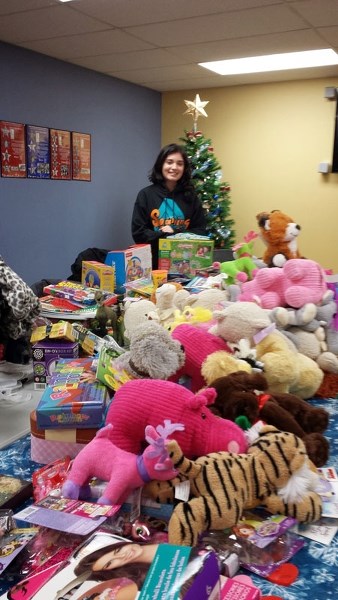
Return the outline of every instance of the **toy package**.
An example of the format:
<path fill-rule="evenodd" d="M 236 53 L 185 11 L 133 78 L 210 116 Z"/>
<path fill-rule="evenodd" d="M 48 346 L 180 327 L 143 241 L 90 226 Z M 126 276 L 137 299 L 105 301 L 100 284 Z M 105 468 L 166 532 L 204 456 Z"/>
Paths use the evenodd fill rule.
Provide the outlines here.
<path fill-rule="evenodd" d="M 89 357 L 71 360 L 61 359 L 57 365 L 57 369 L 48 386 L 44 391 L 36 409 L 37 426 L 41 429 L 60 427 L 67 428 L 87 428 L 100 427 L 104 421 L 105 413 L 108 405 L 109 397 L 107 387 L 96 380 L 95 371 L 91 369 L 93 359 Z"/>
<path fill-rule="evenodd" d="M 150 279 L 152 265 L 151 248 L 150 244 L 138 244 L 129 247 L 124 250 L 116 250 L 108 252 L 105 262 L 106 265 L 115 265 L 116 291 L 118 293 L 125 293 L 125 288 L 124 286 L 126 282 L 134 281 L 141 278 Z"/>
<path fill-rule="evenodd" d="M 133 600 L 142 600 L 160 598 L 164 600 L 207 600 L 211 597 L 217 599 L 220 594 L 220 581 L 217 561 L 214 552 L 199 552 L 194 548 L 152 542 L 144 544 L 137 543 L 102 529 L 94 533 L 72 552 L 65 562 L 50 566 L 46 562 L 44 570 L 32 571 L 26 576 L 24 581 L 10 588 L 10 597 L 14 600 L 42 600 L 67 597 L 73 600 L 95 597 L 117 597 L 118 591 L 124 590 L 124 597 Z M 123 566 L 115 565 L 113 558 L 118 548 L 120 556 L 128 555 Z M 112 562 L 107 573 L 107 566 L 103 571 L 98 570 L 101 564 L 107 564 L 107 560 Z M 7 596 L 6 592 L 0 599 L 5 600 Z M 92 571 L 95 564 L 95 573 Z"/>
<path fill-rule="evenodd" d="M 115 288 L 115 265 L 106 265 L 97 261 L 82 261 L 82 285 L 92 288 L 113 292 Z"/>
<path fill-rule="evenodd" d="M 205 236 L 196 236 L 184 234 L 177 234 L 166 238 L 159 239 L 159 268 L 167 270 L 169 274 L 177 274 L 189 276 L 194 276 L 197 270 L 202 268 L 209 267 L 212 263 L 213 259 L 214 241 Z"/>

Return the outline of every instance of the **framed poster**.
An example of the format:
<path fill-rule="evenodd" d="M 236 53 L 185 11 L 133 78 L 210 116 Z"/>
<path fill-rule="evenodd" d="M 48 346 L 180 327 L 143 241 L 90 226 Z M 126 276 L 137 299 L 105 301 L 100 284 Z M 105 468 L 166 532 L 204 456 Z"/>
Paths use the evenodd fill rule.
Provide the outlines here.
<path fill-rule="evenodd" d="M 72 132 L 72 176 L 74 180 L 87 181 L 91 181 L 91 135 L 86 133 Z"/>
<path fill-rule="evenodd" d="M 50 160 L 49 137 L 49 129 L 45 127 L 30 125 L 26 125 L 26 141 L 27 163 L 27 174 L 28 178 L 32 178 L 45 179 L 50 178 Z"/>
<path fill-rule="evenodd" d="M 27 175 L 26 159 L 25 144 L 25 124 L 6 121 L 0 121 L 0 135 L 1 157 L 1 173 L 2 177 L 8 177 L 25 178 Z"/>
<path fill-rule="evenodd" d="M 50 128 L 50 150 L 51 172 L 51 179 L 67 180 L 71 180 L 71 135 L 70 131 L 56 129 Z"/>

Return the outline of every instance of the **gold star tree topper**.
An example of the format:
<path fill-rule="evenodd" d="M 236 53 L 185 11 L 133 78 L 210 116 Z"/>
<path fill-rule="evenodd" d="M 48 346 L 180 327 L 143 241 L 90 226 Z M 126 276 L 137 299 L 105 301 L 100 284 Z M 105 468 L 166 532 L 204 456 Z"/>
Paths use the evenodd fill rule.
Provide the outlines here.
<path fill-rule="evenodd" d="M 200 116 L 209 117 L 204 109 L 204 108 L 210 101 L 201 101 L 199 94 L 196 94 L 194 101 L 184 100 L 187 107 L 187 110 L 182 114 L 191 114 L 193 118 L 194 128 L 195 132 L 197 128 L 197 121 Z"/>

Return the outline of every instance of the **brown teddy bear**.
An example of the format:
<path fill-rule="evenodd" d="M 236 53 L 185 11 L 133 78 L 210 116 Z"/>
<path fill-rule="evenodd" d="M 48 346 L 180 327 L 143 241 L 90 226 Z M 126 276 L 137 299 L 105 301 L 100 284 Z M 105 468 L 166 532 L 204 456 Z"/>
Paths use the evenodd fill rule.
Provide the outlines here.
<path fill-rule="evenodd" d="M 300 232 L 301 227 L 293 221 L 293 219 L 279 210 L 274 210 L 269 213 L 265 212 L 259 213 L 256 217 L 260 232 L 260 237 L 267 247 L 263 256 L 264 261 L 268 267 L 282 267 L 287 260 L 297 258 L 302 258 L 298 249 L 297 238 Z"/>
<path fill-rule="evenodd" d="M 216 389 L 217 395 L 211 410 L 221 417 L 238 422 L 237 419 L 242 416 L 246 417 L 251 425 L 259 419 L 282 430 L 295 434 L 303 440 L 310 460 L 318 467 L 323 466 L 327 461 L 329 454 L 329 444 L 327 440 L 322 434 L 328 426 L 328 414 L 325 409 L 313 406 L 296 395 L 285 393 L 269 393 L 267 380 L 262 373 L 239 371 L 213 380 L 210 385 Z"/>

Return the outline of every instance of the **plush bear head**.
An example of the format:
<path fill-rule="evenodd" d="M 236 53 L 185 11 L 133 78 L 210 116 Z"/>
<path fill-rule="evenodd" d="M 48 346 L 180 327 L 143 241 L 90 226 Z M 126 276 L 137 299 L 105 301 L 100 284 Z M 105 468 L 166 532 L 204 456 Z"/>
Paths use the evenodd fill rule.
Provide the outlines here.
<path fill-rule="evenodd" d="M 292 218 L 279 210 L 273 210 L 271 213 L 265 212 L 259 213 L 256 217 L 258 224 L 261 238 L 267 247 L 263 257 L 265 263 L 269 266 L 274 266 L 281 267 L 285 262 L 291 258 L 301 258 L 300 254 L 298 250 L 297 239 L 301 229 L 300 225 L 296 224 Z"/>

